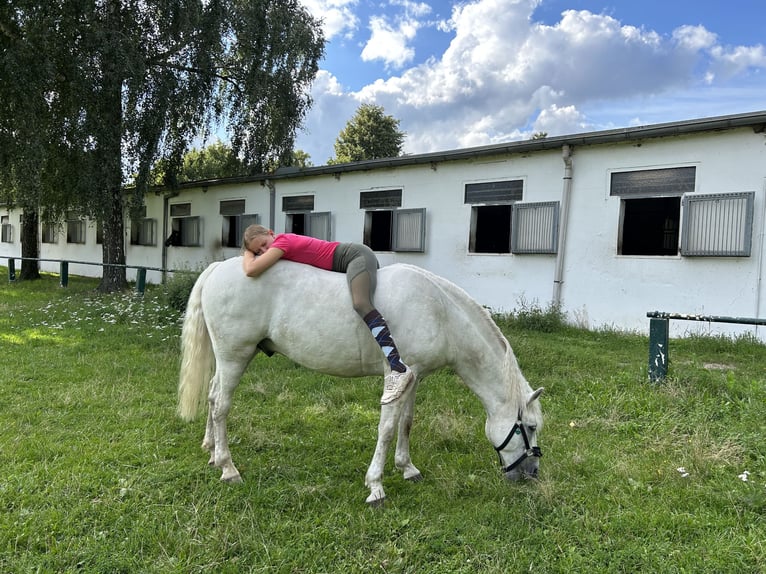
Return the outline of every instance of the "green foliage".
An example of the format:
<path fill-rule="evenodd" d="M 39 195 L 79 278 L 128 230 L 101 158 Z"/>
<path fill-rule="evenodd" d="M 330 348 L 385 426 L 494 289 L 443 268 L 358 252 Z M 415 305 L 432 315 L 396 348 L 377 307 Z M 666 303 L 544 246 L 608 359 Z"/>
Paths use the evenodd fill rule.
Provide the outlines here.
<path fill-rule="evenodd" d="M 399 130 L 399 120 L 385 114 L 383 107 L 370 104 L 362 104 L 358 109 L 355 115 L 340 133 L 334 145 L 336 158 L 328 160 L 328 164 L 334 164 L 400 156 L 405 134 Z"/>
<path fill-rule="evenodd" d="M 514 326 L 524 329 L 548 333 L 563 329 L 567 326 L 566 315 L 560 306 L 550 302 L 547 307 L 543 307 L 536 301 L 529 302 L 522 298 L 519 302 L 518 308 L 511 312 L 502 314 L 495 314 L 494 318 L 499 325 L 507 327 Z"/>
<path fill-rule="evenodd" d="M 198 137 L 208 135 L 213 126 L 224 125 L 230 134 L 233 153 L 254 170 L 289 161 L 297 131 L 310 104 L 309 90 L 325 48 L 320 23 L 296 0 L 257 0 L 251 1 L 157 0 L 139 3 L 122 0 L 72 3 L 43 0 L 21 0 L 0 8 L 0 102 L 0 190 L 15 205 L 52 211 L 79 209 L 103 224 L 105 263 L 124 263 L 123 172 L 136 174 L 133 205 L 141 205 L 155 161 L 162 159 L 167 185 L 176 185 L 185 152 Z M 124 268 L 107 267 L 102 284 L 106 291 L 124 287 Z"/>
<path fill-rule="evenodd" d="M 167 160 L 159 160 L 152 171 L 151 180 L 154 185 L 165 185 L 168 180 L 175 179 L 178 183 L 232 177 L 246 175 L 248 171 L 247 166 L 234 153 L 231 147 L 220 141 L 218 141 L 200 150 L 193 148 L 184 155 L 181 168 L 177 175 L 172 175 L 172 168 Z"/>
<path fill-rule="evenodd" d="M 194 285 L 201 272 L 183 271 L 176 271 L 166 282 L 164 292 L 164 300 L 169 308 L 181 313 L 185 311 L 189 296 Z"/>
<path fill-rule="evenodd" d="M 40 282 L 0 283 L 0 344 L 4 368 L 0 370 L 0 462 L 0 572 L 11 574 L 30 572 L 212 572 L 485 573 L 639 572 L 712 574 L 766 571 L 766 444 L 763 433 L 766 399 L 766 347 L 751 340 L 671 339 L 671 377 L 661 385 L 647 383 L 648 337 L 565 328 L 546 333 L 510 323 L 502 326 L 531 385 L 544 386 L 541 479 L 509 484 L 501 478 L 494 453 L 484 434 L 485 412 L 477 399 L 449 369 L 431 375 L 419 385 L 411 451 L 426 480 L 411 485 L 394 470 L 393 452 L 388 458 L 384 482 L 388 498 L 384 510 L 366 509 L 363 476 L 375 446 L 381 385 L 379 378 L 341 379 L 311 373 L 282 357 L 256 356 L 236 392 L 228 426 L 233 455 L 245 481 L 242 485 L 224 485 L 199 448 L 205 422 L 184 423 L 174 414 L 179 358 L 179 314 L 163 305 L 163 289 L 149 284 L 145 297 L 95 294 L 95 281 L 70 275 L 69 289 L 61 289 L 55 276 L 44 275 Z"/>

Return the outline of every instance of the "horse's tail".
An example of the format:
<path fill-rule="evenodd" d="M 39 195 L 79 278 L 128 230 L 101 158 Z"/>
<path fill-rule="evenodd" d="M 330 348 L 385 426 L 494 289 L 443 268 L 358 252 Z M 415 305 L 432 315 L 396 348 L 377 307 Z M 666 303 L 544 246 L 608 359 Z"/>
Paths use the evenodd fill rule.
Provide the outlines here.
<path fill-rule="evenodd" d="M 207 278 L 219 262 L 215 262 L 206 268 L 198 278 L 195 283 L 188 300 L 183 324 L 181 345 L 182 355 L 178 392 L 178 415 L 185 420 L 189 421 L 195 418 L 207 398 L 211 379 L 215 365 L 215 359 L 210 338 L 203 311 L 201 301 L 202 292 Z"/>

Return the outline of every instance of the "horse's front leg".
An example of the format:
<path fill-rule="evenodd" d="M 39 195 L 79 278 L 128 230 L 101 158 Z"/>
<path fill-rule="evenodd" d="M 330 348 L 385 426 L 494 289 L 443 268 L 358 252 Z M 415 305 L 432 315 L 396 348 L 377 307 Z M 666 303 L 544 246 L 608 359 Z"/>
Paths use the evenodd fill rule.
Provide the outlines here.
<path fill-rule="evenodd" d="M 378 429 L 378 436 L 375 451 L 365 477 L 365 484 L 370 490 L 370 495 L 366 498 L 366 503 L 376 507 L 384 504 L 385 494 L 382 483 L 383 473 L 387 451 L 393 439 L 398 419 L 401 413 L 403 397 L 392 403 L 381 406 L 381 414 Z"/>
<path fill-rule="evenodd" d="M 402 428 L 400 421 L 404 418 L 403 413 L 409 412 L 409 421 L 406 426 L 411 426 L 412 414 L 416 384 L 413 383 L 397 401 L 381 406 L 381 415 L 378 427 L 378 436 L 374 455 L 366 474 L 365 485 L 370 489 L 370 493 L 365 502 L 374 507 L 380 506 L 384 503 L 385 497 L 382 481 L 386 455 L 398 426 Z M 406 458 L 409 462 L 409 442 L 405 439 Z M 408 466 L 414 469 L 414 474 L 421 474 L 410 462 Z M 397 454 L 399 451 L 399 445 L 397 441 Z"/>
<path fill-rule="evenodd" d="M 404 478 L 409 481 L 418 482 L 423 479 L 421 472 L 412 464 L 410 453 L 410 434 L 414 416 L 414 407 L 417 381 L 415 381 L 410 391 L 400 400 L 407 401 L 403 403 L 401 414 L 399 419 L 395 457 L 395 464 L 396 468 L 402 471 Z"/>

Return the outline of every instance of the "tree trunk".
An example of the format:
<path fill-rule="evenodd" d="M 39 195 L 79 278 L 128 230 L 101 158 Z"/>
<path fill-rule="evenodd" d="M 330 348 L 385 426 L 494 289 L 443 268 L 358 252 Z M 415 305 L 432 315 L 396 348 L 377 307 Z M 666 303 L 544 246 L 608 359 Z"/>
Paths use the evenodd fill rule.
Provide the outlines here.
<path fill-rule="evenodd" d="M 122 193 L 119 187 L 111 192 L 112 200 L 112 207 L 105 212 L 103 223 L 102 263 L 116 265 L 104 265 L 100 284 L 98 290 L 102 292 L 115 292 L 127 288 L 126 268 L 124 266 L 126 261 L 125 254 L 123 211 Z"/>
<path fill-rule="evenodd" d="M 124 210 L 122 188 L 122 100 L 123 72 L 120 68 L 121 57 L 119 40 L 122 36 L 119 0 L 110 0 L 107 4 L 107 17 L 104 25 L 114 32 L 110 40 L 101 47 L 103 59 L 102 68 L 103 75 L 99 105 L 102 125 L 102 129 L 97 137 L 99 155 L 103 163 L 100 183 L 103 187 L 100 197 L 100 210 L 103 227 L 102 260 L 104 264 L 101 281 L 98 288 L 102 292 L 112 292 L 125 289 L 127 284 L 125 264 L 124 219 Z"/>
<path fill-rule="evenodd" d="M 21 254 L 22 258 L 19 280 L 32 280 L 40 278 L 39 267 L 39 261 L 36 260 L 39 256 L 38 230 L 39 222 L 38 210 L 27 207 L 23 209 L 21 217 Z"/>

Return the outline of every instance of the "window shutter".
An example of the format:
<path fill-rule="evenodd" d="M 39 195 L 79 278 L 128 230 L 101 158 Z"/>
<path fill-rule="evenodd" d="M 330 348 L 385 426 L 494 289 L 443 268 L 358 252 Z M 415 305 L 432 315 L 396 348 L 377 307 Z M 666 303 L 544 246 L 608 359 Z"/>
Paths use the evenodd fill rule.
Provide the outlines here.
<path fill-rule="evenodd" d="M 308 220 L 308 234 L 313 237 L 329 241 L 331 240 L 331 212 L 319 212 L 307 214 Z"/>
<path fill-rule="evenodd" d="M 692 196 L 685 196 L 682 201 L 683 213 L 683 222 L 681 244 L 681 254 L 685 256 L 717 256 L 721 257 L 750 256 L 751 250 L 754 202 L 755 192 L 740 192 Z"/>
<path fill-rule="evenodd" d="M 511 252 L 515 254 L 557 254 L 559 219 L 559 202 L 543 202 L 541 203 L 518 203 L 513 206 L 512 221 L 512 231 Z"/>
<path fill-rule="evenodd" d="M 405 209 L 393 211 L 393 235 L 392 248 L 394 251 L 425 252 L 425 234 L 426 212 L 425 208 L 418 208 L 416 209 Z"/>
<path fill-rule="evenodd" d="M 523 179 L 513 180 L 465 184 L 465 194 L 464 199 L 466 204 L 485 203 L 493 204 L 515 201 L 521 201 L 523 194 Z"/>

